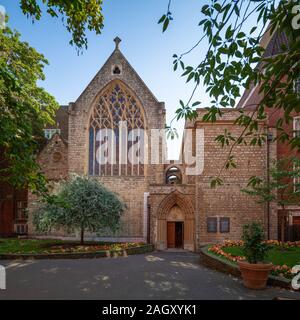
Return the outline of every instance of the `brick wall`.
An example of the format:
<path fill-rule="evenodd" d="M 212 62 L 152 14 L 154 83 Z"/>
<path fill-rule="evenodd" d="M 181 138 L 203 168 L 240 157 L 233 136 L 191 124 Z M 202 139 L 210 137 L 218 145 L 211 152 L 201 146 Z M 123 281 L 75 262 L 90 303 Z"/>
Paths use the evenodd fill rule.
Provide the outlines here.
<path fill-rule="evenodd" d="M 39 155 L 37 160 L 43 172 L 49 180 L 55 180 L 55 181 L 67 178 L 68 174 L 68 147 L 67 145 L 58 134 L 55 134 L 42 150 Z"/>
<path fill-rule="evenodd" d="M 227 110 L 222 118 L 219 118 L 215 124 L 205 123 L 201 121 L 203 114 L 207 111 L 198 109 L 199 119 L 192 124 L 196 130 L 196 128 L 204 130 L 204 172 L 196 178 L 196 214 L 198 217 L 198 229 L 196 233 L 197 242 L 198 246 L 203 243 L 221 241 L 227 239 L 240 239 L 243 225 L 253 220 L 260 221 L 266 226 L 266 214 L 264 206 L 257 203 L 255 199 L 241 192 L 241 188 L 246 187 L 250 177 L 255 176 L 266 176 L 267 152 L 266 145 L 261 147 L 255 146 L 238 146 L 234 148 L 233 153 L 237 166 L 235 169 L 224 169 L 221 174 L 224 185 L 211 190 L 210 184 L 211 178 L 217 176 L 220 169 L 225 163 L 230 147 L 222 147 L 215 139 L 218 135 L 223 134 L 225 129 L 231 132 L 234 136 L 238 136 L 243 129 L 232 123 L 239 115 L 238 111 L 234 110 Z M 220 233 L 219 224 L 217 233 L 211 233 L 207 232 L 207 217 L 226 217 L 230 218 L 230 233 Z"/>

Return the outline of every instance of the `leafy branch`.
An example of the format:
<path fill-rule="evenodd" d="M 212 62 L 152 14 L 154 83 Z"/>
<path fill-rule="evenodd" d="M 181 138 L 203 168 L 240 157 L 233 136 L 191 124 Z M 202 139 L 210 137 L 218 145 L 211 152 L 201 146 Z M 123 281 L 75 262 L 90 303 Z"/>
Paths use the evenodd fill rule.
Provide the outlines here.
<path fill-rule="evenodd" d="M 238 0 L 234 1 L 224 0 L 211 0 L 209 4 L 202 5 L 201 13 L 205 17 L 198 23 L 204 32 L 195 45 L 189 50 L 181 54 L 174 54 L 173 69 L 177 72 L 179 65 L 182 70 L 181 76 L 186 78 L 187 82 L 194 81 L 195 87 L 188 102 L 181 101 L 175 116 L 168 127 L 171 131 L 174 119 L 182 118 L 189 120 L 198 118 L 198 114 L 195 108 L 202 101 L 193 101 L 197 87 L 202 84 L 206 87 L 206 91 L 211 99 L 209 108 L 204 108 L 207 112 L 202 116 L 202 121 L 209 122 L 215 122 L 218 117 L 222 117 L 222 108 L 234 107 L 243 90 L 259 86 L 259 92 L 263 97 L 255 106 L 252 115 L 248 115 L 241 109 L 241 115 L 236 119 L 235 123 L 243 128 L 240 135 L 235 136 L 228 132 L 216 138 L 222 147 L 231 145 L 225 164 L 221 167 L 219 175 L 212 181 L 212 185 L 222 184 L 221 174 L 223 169 L 237 167 L 232 154 L 235 147 L 240 144 L 247 144 L 247 140 L 251 137 L 249 145 L 263 145 L 266 135 L 259 123 L 267 118 L 268 109 L 272 108 L 283 111 L 283 117 L 277 120 L 276 127 L 280 135 L 274 138 L 282 142 L 288 142 L 292 148 L 300 149 L 300 137 L 295 136 L 291 137 L 284 131 L 284 124 L 291 122 L 291 114 L 299 111 L 299 96 L 295 93 L 294 84 L 300 73 L 300 41 L 299 32 L 291 27 L 293 2 L 282 1 L 276 6 L 276 0 Z M 289 45 L 282 45 L 278 54 L 271 56 L 266 55 L 265 49 L 260 45 L 263 33 L 267 31 L 272 36 L 285 35 Z M 184 58 L 197 48 L 203 41 L 208 48 L 204 58 L 195 66 L 185 65 Z M 257 26 L 249 27 L 246 22 L 251 18 L 256 18 Z M 172 16 L 170 11 L 171 1 L 168 3 L 168 15 Z"/>

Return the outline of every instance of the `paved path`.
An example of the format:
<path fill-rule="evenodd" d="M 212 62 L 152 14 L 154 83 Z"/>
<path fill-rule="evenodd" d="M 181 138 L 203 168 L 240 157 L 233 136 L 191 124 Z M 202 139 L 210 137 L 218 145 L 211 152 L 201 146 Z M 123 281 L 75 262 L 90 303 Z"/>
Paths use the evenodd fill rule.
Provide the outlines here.
<path fill-rule="evenodd" d="M 300 293 L 292 292 L 275 288 L 269 288 L 263 291 L 253 291 L 245 289 L 239 280 L 230 276 L 211 270 L 199 265 L 199 256 L 191 253 L 156 253 L 116 258 L 105 258 L 88 260 L 47 260 L 25 261 L 0 261 L 0 264 L 7 266 L 7 291 L 0 291 L 0 299 L 139 299 L 260 299 L 271 299 L 277 296 L 300 298 Z"/>

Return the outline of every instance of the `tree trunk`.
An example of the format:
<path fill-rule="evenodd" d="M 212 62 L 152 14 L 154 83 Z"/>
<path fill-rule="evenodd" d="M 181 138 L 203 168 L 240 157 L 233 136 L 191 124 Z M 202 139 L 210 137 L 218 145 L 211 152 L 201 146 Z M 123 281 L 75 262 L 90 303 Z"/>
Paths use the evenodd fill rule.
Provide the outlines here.
<path fill-rule="evenodd" d="M 84 228 L 81 228 L 81 237 L 80 244 L 83 245 L 84 243 Z"/>
<path fill-rule="evenodd" d="M 285 213 L 285 208 L 286 207 L 282 206 L 282 210 L 281 223 L 281 241 L 284 242 L 285 240 L 285 222 L 286 218 Z"/>

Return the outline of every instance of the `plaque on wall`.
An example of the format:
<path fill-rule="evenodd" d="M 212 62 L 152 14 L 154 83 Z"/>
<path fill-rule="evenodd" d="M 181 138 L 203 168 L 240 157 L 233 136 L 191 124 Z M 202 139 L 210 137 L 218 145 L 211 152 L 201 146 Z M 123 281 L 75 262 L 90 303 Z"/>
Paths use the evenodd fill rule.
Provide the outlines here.
<path fill-rule="evenodd" d="M 207 232 L 210 233 L 216 233 L 217 231 L 217 218 L 215 217 L 210 217 L 212 218 L 207 218 Z"/>
<path fill-rule="evenodd" d="M 230 232 L 230 218 L 223 217 L 221 218 L 220 219 L 220 232 L 222 233 L 226 233 Z"/>

